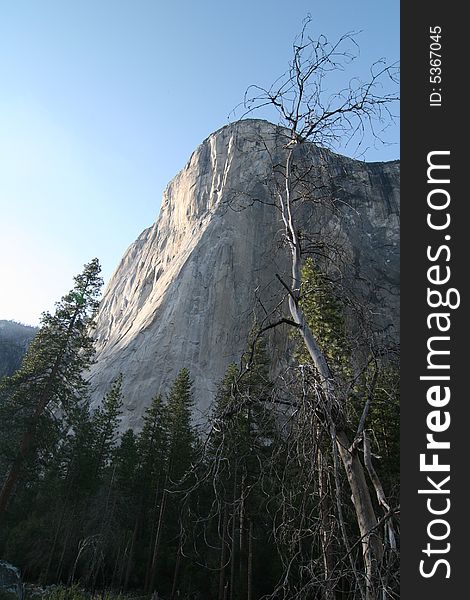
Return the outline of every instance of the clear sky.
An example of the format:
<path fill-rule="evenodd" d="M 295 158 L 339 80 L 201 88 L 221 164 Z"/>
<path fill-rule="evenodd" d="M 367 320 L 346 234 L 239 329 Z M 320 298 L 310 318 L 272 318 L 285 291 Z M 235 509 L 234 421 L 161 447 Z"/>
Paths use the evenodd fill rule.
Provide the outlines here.
<path fill-rule="evenodd" d="M 307 12 L 313 16 L 312 34 L 323 33 L 333 39 L 351 30 L 361 30 L 359 71 L 383 56 L 390 62 L 399 59 L 399 0 L 294 0 L 290 2 L 273 0 L 191 0 L 0 0 L 0 318 L 36 324 L 43 310 L 52 310 L 55 302 L 72 287 L 72 277 L 95 255 L 101 261 L 106 282 L 128 246 L 158 215 L 162 191 L 170 179 L 183 167 L 193 150 L 211 132 L 228 123 L 228 115 L 241 100 L 249 84 L 268 85 L 286 69 L 294 39 Z M 365 157 L 371 161 L 398 158 L 398 126 L 387 134 L 394 145 L 373 149 Z"/>

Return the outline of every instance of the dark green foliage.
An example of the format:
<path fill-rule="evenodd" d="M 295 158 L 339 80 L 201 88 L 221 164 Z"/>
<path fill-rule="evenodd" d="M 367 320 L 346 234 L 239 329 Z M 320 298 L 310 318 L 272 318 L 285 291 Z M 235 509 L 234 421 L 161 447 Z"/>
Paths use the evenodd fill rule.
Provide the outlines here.
<path fill-rule="evenodd" d="M 365 360 L 365 366 L 361 365 L 353 355 L 353 332 L 347 326 L 344 305 L 339 299 L 330 280 L 315 267 L 311 259 L 306 259 L 302 274 L 302 307 L 308 322 L 327 358 L 346 419 L 353 435 L 357 429 L 365 406 L 369 400 L 370 407 L 367 414 L 365 425 L 372 435 L 373 453 L 381 457 L 382 466 L 377 467 L 398 483 L 399 468 L 399 370 L 382 348 L 374 348 L 373 334 L 361 347 L 371 346 L 371 353 Z M 299 353 L 302 360 L 308 360 L 304 350 Z"/>
<path fill-rule="evenodd" d="M 186 558 L 187 525 L 191 508 L 187 494 L 194 481 L 194 470 L 197 448 L 197 436 L 192 421 L 193 394 L 190 372 L 184 367 L 178 374 L 171 387 L 164 413 L 166 417 L 166 428 L 167 452 L 164 458 L 165 471 L 164 476 L 159 482 L 161 490 L 160 497 L 156 496 L 159 506 L 156 528 L 152 544 L 153 550 L 146 585 L 148 591 L 167 589 L 173 594 L 188 587 L 188 566 Z"/>
<path fill-rule="evenodd" d="M 315 333 L 315 337 L 326 357 L 332 375 L 335 380 L 347 381 L 351 376 L 351 345 L 344 315 L 344 307 L 335 292 L 332 282 L 316 268 L 312 259 L 306 259 L 302 271 L 302 287 L 301 306 L 310 328 Z M 302 348 L 300 354 L 302 361 L 310 361 L 306 350 Z"/>
<path fill-rule="evenodd" d="M 285 435 L 280 438 L 276 457 L 280 491 L 275 531 L 277 545 L 284 568 L 290 575 L 282 584 L 285 592 L 292 598 L 327 597 L 327 573 L 338 590 L 354 589 L 354 580 L 349 578 L 350 565 L 340 562 L 349 556 L 345 535 L 354 549 L 360 536 L 354 509 L 350 504 L 350 494 L 338 457 L 335 462 L 335 446 L 329 424 L 334 420 L 336 433 L 340 428 L 361 449 L 365 434 L 371 442 L 373 465 L 383 485 L 390 506 L 398 506 L 399 468 L 399 441 L 398 372 L 390 362 L 390 350 L 379 345 L 372 333 L 365 339 L 365 321 L 356 319 L 354 302 L 340 296 L 334 283 L 308 258 L 302 270 L 301 306 L 309 327 L 326 358 L 331 375 L 332 405 L 330 410 L 320 379 L 299 334 L 292 335 L 299 345 L 296 354 L 297 363 L 290 385 L 290 393 L 294 398 L 295 410 L 289 418 Z M 365 472 L 372 499 L 376 497 L 371 477 Z M 377 515 L 383 514 L 382 508 L 375 504 Z M 361 561 L 361 554 L 357 553 L 354 560 Z"/>
<path fill-rule="evenodd" d="M 82 373 L 90 366 L 94 351 L 92 333 L 102 280 L 99 276 L 100 270 L 99 262 L 95 259 L 84 267 L 83 272 L 75 278 L 75 287 L 57 303 L 54 315 L 44 313 L 41 320 L 41 327 L 28 349 L 20 369 L 10 377 L 3 378 L 0 382 L 0 436 L 2 440 L 0 462 L 2 487 L 0 493 L 0 519 L 4 518 L 8 504 L 26 471 L 32 466 L 36 473 L 40 473 L 48 456 L 54 449 L 49 437 L 44 435 L 48 430 L 57 434 L 51 437 L 57 441 L 69 425 L 78 404 L 83 401 L 87 383 Z"/>
<path fill-rule="evenodd" d="M 208 496 L 212 502 L 207 504 L 207 514 L 203 523 L 205 539 L 212 539 L 211 545 L 219 550 L 206 555 L 205 559 L 217 573 L 217 578 L 214 597 L 222 598 L 225 589 L 234 600 L 247 598 L 249 587 L 256 598 L 273 590 L 275 579 L 272 567 L 278 563 L 277 553 L 272 543 L 271 534 L 273 520 L 268 506 L 274 486 L 273 474 L 273 450 L 278 430 L 271 403 L 273 388 L 269 375 L 269 361 L 263 340 L 259 340 L 243 359 L 240 369 L 235 365 L 230 365 L 219 387 L 211 420 L 213 425 L 208 442 L 205 467 L 208 481 Z"/>
<path fill-rule="evenodd" d="M 122 403 L 122 376 L 114 381 L 99 407 L 92 412 L 84 400 L 67 413 L 66 425 L 58 429 L 53 449 L 40 472 L 36 463 L 24 473 L 24 488 L 17 495 L 9 515 L 9 522 L 0 540 L 2 553 L 21 566 L 27 577 L 45 583 L 60 582 L 67 584 L 77 583 L 91 590 L 104 587 L 148 589 L 171 595 L 172 589 L 189 589 L 191 581 L 198 577 L 198 570 L 188 557 L 193 543 L 190 533 L 190 519 L 199 501 L 194 498 L 188 499 L 188 490 L 194 483 L 194 469 L 200 444 L 192 420 L 193 395 L 190 373 L 184 368 L 173 383 L 166 401 L 160 396 L 155 397 L 144 415 L 142 429 L 138 435 L 130 430 L 119 436 L 119 426 Z"/>
<path fill-rule="evenodd" d="M 110 390 L 105 396 L 102 403 L 95 412 L 92 417 L 94 433 L 95 456 L 97 461 L 97 467 L 98 471 L 106 469 L 111 462 L 113 455 L 113 450 L 115 446 L 120 417 L 122 410 L 123 399 L 122 394 L 122 375 L 119 375 L 117 379 L 114 381 Z"/>
<path fill-rule="evenodd" d="M 168 439 L 169 434 L 167 426 L 167 409 L 160 394 L 153 398 L 151 405 L 147 409 L 143 418 L 143 426 L 138 438 L 138 446 L 140 458 L 139 475 L 139 480 L 147 486 L 152 482 L 151 488 L 156 484 L 161 477 L 163 473 L 167 457 Z"/>
<path fill-rule="evenodd" d="M 4 394 L 8 394 L 11 402 L 17 401 L 21 406 L 30 406 L 35 398 L 47 397 L 45 401 L 66 410 L 87 384 L 82 372 L 90 363 L 94 352 L 92 334 L 102 280 L 99 276 L 100 270 L 99 262 L 95 259 L 84 267 L 84 271 L 75 278 L 75 287 L 57 303 L 55 314 L 43 313 L 41 320 L 41 327 L 28 349 L 20 369 L 13 376 L 2 381 L 0 391 Z"/>
<path fill-rule="evenodd" d="M 194 401 L 192 391 L 192 383 L 189 372 L 185 367 L 179 373 L 172 386 L 169 395 L 167 407 L 168 421 L 169 463 L 169 478 L 174 482 L 179 481 L 184 474 L 191 468 L 196 441 L 196 434 L 192 422 L 192 409 Z"/>
<path fill-rule="evenodd" d="M 137 437 L 133 430 L 129 429 L 122 435 L 120 443 L 113 453 L 113 464 L 115 467 L 115 477 L 116 485 L 126 497 L 133 497 L 138 486 L 138 470 L 140 457 L 139 452 Z"/>
<path fill-rule="evenodd" d="M 191 418 L 194 401 L 190 372 L 182 368 L 165 398 L 157 394 L 143 415 L 141 432 L 128 431 L 118 435 L 122 405 L 122 376 L 113 382 L 100 407 L 90 412 L 79 377 L 70 372 L 75 396 L 55 394 L 51 406 L 61 406 L 60 420 L 46 410 L 38 423 L 34 449 L 23 466 L 22 484 L 11 507 L 8 524 L 0 540 L 2 554 L 21 567 L 28 579 L 65 584 L 50 597 L 82 597 L 78 585 L 96 593 L 101 589 L 134 590 L 137 596 L 156 591 L 165 598 L 185 598 L 196 592 L 208 600 L 257 600 L 278 590 L 278 597 L 321 598 L 324 592 L 323 537 L 325 527 L 337 541 L 340 537 L 335 511 L 330 434 L 314 409 L 319 401 L 317 378 L 307 355 L 300 350 L 288 391 L 271 381 L 269 359 L 263 339 L 257 339 L 238 365 L 229 365 L 218 390 L 210 421 L 212 428 L 201 440 Z M 342 304 L 336 297 L 332 283 L 307 262 L 304 272 L 302 307 L 325 352 L 339 391 L 344 392 L 345 422 L 353 433 L 367 400 L 372 399 L 366 421 L 377 471 L 389 496 L 398 492 L 397 371 L 371 358 L 364 369 L 357 371 Z M 4 403 L 3 408 L 12 408 L 11 440 L 22 431 L 29 405 L 19 393 L 14 404 Z M 357 533 L 347 496 L 340 490 L 347 532 L 356 540 Z M 338 585 L 347 599 L 351 581 L 345 576 Z M 282 419 L 276 401 L 284 399 L 290 407 Z M 5 461 L 12 446 L 6 434 L 3 455 Z M 339 546 L 333 555 L 336 564 L 345 551 Z M 80 304 L 80 296 L 70 296 Z"/>
<path fill-rule="evenodd" d="M 354 389 L 351 399 L 351 419 L 357 422 L 368 398 L 372 398 L 365 426 L 370 436 L 373 463 L 388 497 L 394 499 L 395 503 L 399 505 L 400 457 L 400 440 L 399 436 L 400 414 L 399 385 L 399 372 L 397 366 L 392 363 L 382 365 L 371 362 L 365 370 Z"/>

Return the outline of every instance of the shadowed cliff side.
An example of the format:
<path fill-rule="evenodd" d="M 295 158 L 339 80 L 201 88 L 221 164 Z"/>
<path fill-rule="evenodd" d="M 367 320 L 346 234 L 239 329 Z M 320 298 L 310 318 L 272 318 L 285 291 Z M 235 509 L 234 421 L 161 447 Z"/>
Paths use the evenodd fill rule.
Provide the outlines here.
<path fill-rule="evenodd" d="M 272 205 L 269 191 L 273 165 L 283 156 L 285 139 L 281 128 L 262 120 L 244 120 L 229 125 L 212 134 L 195 150 L 186 166 L 166 187 L 158 220 L 129 247 L 106 289 L 99 313 L 97 331 L 97 361 L 91 372 L 93 402 L 99 402 L 113 379 L 122 371 L 124 378 L 125 412 L 122 427 L 138 427 L 141 415 L 156 393 L 167 391 L 181 367 L 188 367 L 194 380 L 197 419 L 203 419 L 213 399 L 216 387 L 230 362 L 238 362 L 254 323 L 280 303 L 285 293 L 276 275 L 284 276 L 289 267 L 283 243 L 279 215 Z M 341 248 L 342 261 L 337 270 L 344 290 L 353 290 L 360 303 L 372 307 L 376 326 L 396 340 L 398 319 L 399 217 L 399 162 L 367 164 L 338 155 L 305 143 L 307 157 L 314 165 L 321 160 L 328 167 L 331 197 L 339 199 L 335 212 L 325 210 L 321 203 L 301 203 L 297 208 L 296 220 L 308 238 L 328 248 Z M 287 362 L 288 334 L 286 328 L 275 328 L 268 335 L 274 370 L 279 370 Z"/>

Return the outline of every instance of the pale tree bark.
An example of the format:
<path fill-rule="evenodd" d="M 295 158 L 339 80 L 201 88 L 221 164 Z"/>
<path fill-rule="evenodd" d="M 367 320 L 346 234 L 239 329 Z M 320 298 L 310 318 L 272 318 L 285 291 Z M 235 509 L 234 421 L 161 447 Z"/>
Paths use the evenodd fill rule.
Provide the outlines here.
<path fill-rule="evenodd" d="M 235 600 L 236 597 L 235 592 L 235 579 L 236 557 L 236 542 L 237 512 L 236 508 L 237 492 L 237 466 L 235 466 L 234 473 L 233 495 L 232 514 L 231 543 L 230 568 L 230 600 Z"/>
<path fill-rule="evenodd" d="M 325 416 L 334 432 L 335 440 L 346 474 L 350 490 L 358 527 L 362 542 L 366 581 L 366 600 L 373 600 L 377 599 L 378 572 L 383 556 L 383 546 L 377 531 L 377 519 L 366 480 L 363 466 L 356 449 L 351 447 L 346 431 L 335 423 L 333 415 L 333 408 L 336 401 L 332 378 L 326 357 L 315 338 L 307 322 L 300 305 L 301 279 L 301 250 L 292 212 L 291 173 L 293 154 L 296 142 L 287 151 L 284 178 L 285 185 L 284 190 L 279 192 L 278 197 L 287 240 L 289 245 L 291 258 L 291 281 L 288 300 L 291 317 L 298 325 L 298 329 L 318 374 L 325 401 Z M 330 589 L 330 595 L 335 593 Z"/>
<path fill-rule="evenodd" d="M 248 568 L 247 561 L 247 532 L 246 497 L 246 486 L 245 488 L 246 480 L 245 472 L 243 473 L 241 478 L 240 489 L 240 510 L 239 533 L 239 572 L 238 595 L 240 600 L 246 600 L 247 596 L 247 566 Z"/>
<path fill-rule="evenodd" d="M 163 490 L 161 500 L 159 515 L 152 556 L 148 579 L 147 592 L 151 592 L 154 591 L 155 582 L 156 576 L 157 564 L 159 553 L 162 532 L 167 499 L 167 492 L 166 488 L 167 482 L 166 478 Z"/>
<path fill-rule="evenodd" d="M 351 494 L 362 543 L 366 580 L 366 600 L 376 600 L 377 596 L 378 574 L 383 555 L 383 544 L 378 533 L 377 526 L 378 521 L 374 510 L 370 493 L 365 477 L 364 470 L 356 449 L 351 449 L 346 432 L 339 430 L 336 434 L 336 440 L 339 453 L 344 466 Z"/>
<path fill-rule="evenodd" d="M 378 522 L 357 446 L 365 439 L 356 437 L 351 445 L 344 423 L 344 399 L 337 393 L 325 353 L 307 322 L 301 306 L 301 265 L 302 250 L 293 212 L 294 205 L 312 200 L 321 204 L 332 200 L 330 186 L 325 184 L 322 167 L 310 164 L 302 171 L 301 162 L 293 163 L 294 153 L 307 141 L 319 146 L 336 149 L 345 143 L 354 143 L 358 150 L 363 143 L 366 129 L 377 140 L 376 124 L 380 125 L 380 131 L 394 120 L 392 109 L 398 99 L 398 66 L 380 61 L 372 65 L 368 80 L 348 75 L 343 88 L 340 84 L 336 92 L 327 83 L 330 73 L 346 71 L 359 53 L 354 34 L 345 34 L 331 44 L 324 35 L 312 39 L 307 30 L 312 17 L 308 17 L 293 44 L 293 55 L 287 71 L 268 88 L 250 85 L 244 97 L 245 116 L 268 104 L 278 112 L 280 125 L 284 127 L 287 139 L 283 149 L 284 156 L 272 156 L 266 142 L 265 147 L 272 158 L 274 184 L 278 186 L 272 197 L 273 203 L 280 212 L 290 260 L 290 282 L 279 279 L 287 291 L 291 324 L 297 328 L 315 368 L 323 402 L 323 428 L 328 431 L 332 441 L 336 494 L 339 494 L 338 454 L 345 471 L 363 550 L 364 570 L 361 594 L 364 599 L 377 600 L 379 590 L 378 573 L 384 549 L 379 533 Z M 365 456 L 368 471 L 377 494 L 378 501 L 385 510 L 386 504 L 380 483 L 370 460 Z M 343 539 L 358 583 L 361 575 L 355 568 L 349 548 L 340 498 L 336 497 Z M 330 557 L 325 556 L 325 575 L 331 570 Z M 334 585 L 326 594 L 332 599 L 335 593 Z M 281 319 L 277 323 L 288 323 L 289 319 Z M 366 438 L 364 448 L 366 455 L 368 450 Z"/>

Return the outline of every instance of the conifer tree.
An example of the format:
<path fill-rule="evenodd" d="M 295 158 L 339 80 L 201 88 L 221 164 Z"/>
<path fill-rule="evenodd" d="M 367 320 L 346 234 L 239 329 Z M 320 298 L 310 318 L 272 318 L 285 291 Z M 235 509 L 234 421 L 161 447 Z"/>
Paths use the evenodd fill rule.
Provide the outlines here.
<path fill-rule="evenodd" d="M 317 339 L 323 348 L 333 378 L 338 381 L 347 382 L 351 377 L 351 345 L 344 315 L 344 307 L 334 290 L 333 284 L 324 273 L 317 268 L 311 258 L 307 258 L 302 268 L 302 293 L 300 305 L 306 317 L 308 326 L 316 332 Z M 313 362 L 306 349 L 302 347 L 299 354 L 303 361 Z"/>
<path fill-rule="evenodd" d="M 0 385 L 0 401 L 2 416 L 10 413 L 14 414 L 17 427 L 16 452 L 7 467 L 0 495 L 0 519 L 2 518 L 19 479 L 22 468 L 34 444 L 37 437 L 39 423 L 45 412 L 57 409 L 64 415 L 82 398 L 86 385 L 83 373 L 90 366 L 94 352 L 92 334 L 102 280 L 99 275 L 100 267 L 98 260 L 94 258 L 75 279 L 75 284 L 72 290 L 57 303 L 55 313 L 42 313 L 41 328 L 31 344 L 21 367 L 13 376 L 3 379 Z"/>
<path fill-rule="evenodd" d="M 134 535 L 135 531 L 134 524 L 139 517 L 140 503 L 143 486 L 140 480 L 139 464 L 140 460 L 138 441 L 138 437 L 132 429 L 128 429 L 122 436 L 119 444 L 113 454 L 113 463 L 111 468 L 114 478 L 116 513 L 114 538 L 116 543 L 112 549 L 114 567 L 111 582 L 112 587 L 127 587 L 133 564 L 133 556 L 136 540 Z"/>
<path fill-rule="evenodd" d="M 122 386 L 122 374 L 120 374 L 112 384 L 110 390 L 105 395 L 102 403 L 92 416 L 93 426 L 95 433 L 95 458 L 97 463 L 96 467 L 99 472 L 106 468 L 111 463 L 113 456 L 113 451 L 116 445 L 117 435 L 123 403 Z"/>
<path fill-rule="evenodd" d="M 143 426 L 138 438 L 138 446 L 140 459 L 139 472 L 139 478 L 141 483 L 149 490 L 153 489 L 162 475 L 164 471 L 167 458 L 168 440 L 167 420 L 168 412 L 161 395 L 157 395 L 152 400 L 143 417 Z"/>
<path fill-rule="evenodd" d="M 313 576 L 323 561 L 323 583 L 319 571 L 314 585 L 322 587 L 326 600 L 337 598 L 338 583 L 347 569 L 337 559 L 342 544 L 346 550 L 346 557 L 351 557 L 349 538 L 356 525 L 343 506 L 345 495 L 339 473 L 338 451 L 336 444 L 332 444 L 322 413 L 317 410 L 319 393 L 322 388 L 321 376 L 305 345 L 301 344 L 296 356 L 298 364 L 298 407 L 290 423 L 290 435 L 293 445 L 286 439 L 286 471 L 293 476 L 283 480 L 284 497 L 292 498 L 286 510 L 292 517 L 285 519 L 281 529 L 285 533 L 278 538 L 303 540 L 303 551 L 298 553 L 298 576 L 293 585 L 304 591 L 309 584 L 301 575 L 309 570 L 309 581 L 315 581 Z M 396 380 L 393 367 L 381 365 L 380 352 L 375 352 L 373 334 L 366 340 L 372 356 L 366 357 L 364 339 L 356 339 L 363 334 L 360 327 L 367 331 L 365 322 L 354 313 L 346 318 L 346 301 L 341 299 L 333 283 L 309 258 L 302 267 L 302 284 L 299 304 L 308 327 L 313 331 L 327 361 L 331 378 L 329 383 L 337 401 L 330 416 L 334 418 L 337 432 L 354 440 L 346 449 L 346 455 L 354 456 L 360 444 L 364 445 L 364 466 L 376 491 L 379 502 L 387 513 L 389 509 L 372 461 L 369 432 L 374 431 L 372 439 L 378 454 L 383 455 L 386 448 L 396 450 L 396 436 L 397 428 Z M 283 550 L 292 574 L 294 564 L 291 560 L 292 549 L 287 545 Z M 388 459 L 386 467 L 388 474 L 394 471 L 393 460 Z M 303 498 L 302 489 L 310 489 L 309 498 Z M 354 335 L 351 330 L 351 318 L 355 316 Z M 393 528 L 387 521 L 386 525 L 393 539 Z M 311 535 L 313 522 L 316 522 L 315 535 Z M 384 474 L 379 462 L 377 473 Z M 375 528 L 371 535 L 376 536 L 379 529 Z"/>
<path fill-rule="evenodd" d="M 177 482 L 190 468 L 194 453 L 196 441 L 197 437 L 192 422 L 192 408 L 194 403 L 193 398 L 192 383 L 188 369 L 183 368 L 178 374 L 170 390 L 167 409 L 168 413 L 169 455 L 169 477 L 173 482 Z"/>
<path fill-rule="evenodd" d="M 46 580 L 52 576 L 63 576 L 67 573 L 74 578 L 85 564 L 85 580 L 92 583 L 95 571 L 89 569 L 93 562 L 86 553 L 77 561 L 77 550 L 87 537 L 98 535 L 102 541 L 99 546 L 95 544 L 96 550 L 101 550 L 113 518 L 114 494 L 115 483 L 111 466 L 114 456 L 121 404 L 122 404 L 120 376 L 111 386 L 110 390 L 104 397 L 102 405 L 91 415 L 88 402 L 74 409 L 73 426 L 62 439 L 55 457 L 45 474 L 44 485 L 55 491 L 55 495 L 50 495 L 50 507 L 44 511 L 46 520 L 50 521 L 54 534 L 53 544 L 47 548 L 47 564 L 42 573 L 42 579 Z M 44 531 L 44 543 L 48 537 L 47 531 Z"/>
<path fill-rule="evenodd" d="M 168 449 L 167 412 L 161 395 L 156 395 L 147 409 L 143 417 L 143 427 L 136 439 L 136 447 L 138 455 L 138 463 L 134 481 L 135 503 L 132 515 L 133 521 L 132 530 L 123 582 L 124 588 L 128 586 L 134 566 L 141 570 L 139 563 L 145 562 L 145 560 L 136 561 L 135 557 L 146 557 L 147 566 L 145 576 L 140 570 L 140 577 L 148 582 L 155 541 L 155 537 L 158 521 L 158 514 L 159 502 L 162 496 L 167 465 Z"/>
<path fill-rule="evenodd" d="M 45 475 L 44 486 L 48 490 L 50 527 L 54 532 L 54 537 L 46 552 L 47 562 L 43 570 L 41 577 L 44 583 L 48 583 L 50 576 L 56 582 L 63 570 L 67 568 L 71 547 L 79 533 L 78 522 L 85 511 L 87 500 L 98 488 L 94 458 L 95 452 L 94 446 L 95 434 L 90 416 L 88 402 L 74 410 L 73 428 L 66 433 L 60 444 L 54 460 Z"/>
<path fill-rule="evenodd" d="M 175 587 L 181 567 L 181 560 L 183 539 L 182 534 L 185 505 L 181 499 L 181 493 L 187 477 L 191 474 L 196 452 L 197 436 L 192 421 L 192 412 L 193 400 L 192 383 L 188 369 L 183 368 L 178 374 L 170 389 L 166 410 L 168 443 L 168 455 L 156 529 L 146 587 L 148 591 L 153 591 L 155 585 L 157 568 L 162 538 L 165 528 L 167 537 L 172 541 L 164 546 L 170 562 L 173 554 L 174 565 L 173 574 L 167 574 L 171 581 L 170 588 L 174 587 L 172 595 L 177 592 Z M 171 503 L 167 502 L 171 493 Z"/>
<path fill-rule="evenodd" d="M 79 575 L 82 582 L 94 591 L 99 575 L 104 575 L 110 569 L 109 560 L 113 553 L 119 533 L 117 524 L 116 509 L 118 496 L 117 489 L 116 474 L 119 464 L 114 460 L 118 442 L 118 431 L 123 402 L 122 389 L 122 375 L 119 375 L 112 383 L 101 404 L 91 415 L 90 430 L 93 438 L 90 443 L 91 459 L 86 479 L 89 481 L 89 494 L 84 494 L 76 530 L 79 534 L 76 557 L 70 578 L 72 582 Z"/>
<path fill-rule="evenodd" d="M 126 496 L 134 496 L 136 492 L 138 475 L 139 455 L 138 438 L 132 429 L 128 429 L 122 436 L 119 444 L 114 453 L 113 464 L 115 467 L 115 474 L 116 484 L 120 491 Z"/>
<path fill-rule="evenodd" d="M 269 361 L 264 340 L 261 338 L 243 358 L 240 368 L 233 364 L 228 367 L 217 393 L 212 418 L 213 427 L 209 438 L 207 464 L 211 472 L 212 486 L 216 496 L 214 504 L 216 508 L 216 539 L 214 543 L 220 545 L 220 554 L 216 564 L 219 569 L 218 599 L 243 600 L 253 597 L 254 588 L 261 593 L 260 584 L 253 579 L 253 564 L 258 554 L 271 557 L 266 524 L 267 518 L 265 502 L 270 485 L 271 456 L 273 439 L 276 435 L 276 425 L 270 405 L 271 394 L 273 387 L 269 377 Z"/>

